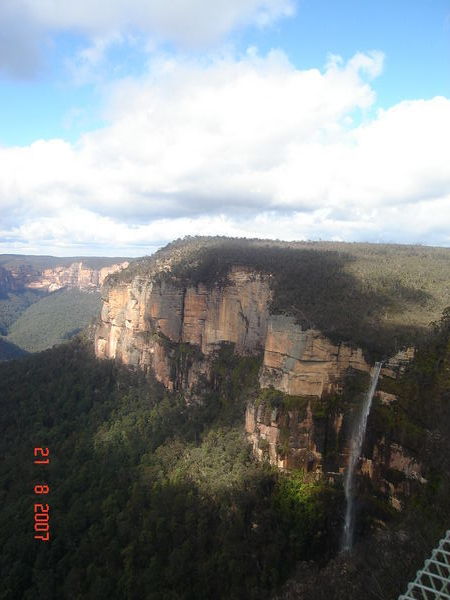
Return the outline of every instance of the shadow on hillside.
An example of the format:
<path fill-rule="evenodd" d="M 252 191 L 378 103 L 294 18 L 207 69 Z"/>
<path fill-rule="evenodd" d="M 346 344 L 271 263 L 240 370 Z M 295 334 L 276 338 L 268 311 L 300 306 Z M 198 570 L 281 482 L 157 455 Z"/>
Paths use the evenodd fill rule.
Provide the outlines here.
<path fill-rule="evenodd" d="M 347 341 L 363 348 L 372 360 L 391 355 L 403 347 L 417 343 L 419 337 L 424 334 L 426 328 L 401 323 L 403 316 L 417 310 L 422 311 L 433 299 L 431 294 L 403 283 L 401 277 L 385 276 L 380 268 L 374 279 L 368 271 L 358 278 L 347 270 L 348 265 L 357 259 L 349 254 L 332 250 L 322 250 L 286 247 L 240 240 L 224 242 L 212 247 L 200 247 L 194 252 L 189 253 L 173 267 L 170 277 L 175 277 L 187 285 L 225 283 L 230 265 L 248 266 L 260 271 L 273 274 L 272 285 L 274 294 L 270 312 L 292 314 L 303 328 L 318 328 L 334 341 Z M 387 321 L 386 315 L 394 316 L 397 324 Z"/>
<path fill-rule="evenodd" d="M 4 339 L 0 339 L 0 361 L 10 360 L 24 356 L 29 353 L 18 346 Z"/>

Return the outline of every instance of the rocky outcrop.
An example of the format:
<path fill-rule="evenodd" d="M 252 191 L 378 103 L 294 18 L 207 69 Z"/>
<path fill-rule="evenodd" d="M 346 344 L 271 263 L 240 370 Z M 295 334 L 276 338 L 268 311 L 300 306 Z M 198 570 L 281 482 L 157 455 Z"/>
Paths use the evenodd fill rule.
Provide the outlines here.
<path fill-rule="evenodd" d="M 336 399 L 343 396 L 337 385 L 335 395 L 321 397 L 296 397 L 286 396 L 288 403 L 275 408 L 267 401 L 251 403 L 246 408 L 245 429 L 255 455 L 282 470 L 302 469 L 315 478 L 324 477 L 333 482 L 342 481 L 347 468 L 354 418 L 359 409 L 359 398 L 362 392 L 354 396 L 352 406 L 343 402 L 336 404 Z M 423 466 L 415 453 L 390 435 L 380 434 L 380 428 L 371 431 L 370 418 L 361 456 L 356 468 L 360 476 L 365 476 L 359 483 L 364 487 L 375 488 L 387 497 L 393 508 L 401 510 L 407 500 L 417 488 L 426 483 Z M 398 400 L 395 395 L 380 390 L 375 393 L 372 412 L 391 410 L 395 411 Z M 400 364 L 398 374 L 404 366 Z"/>
<path fill-rule="evenodd" d="M 179 286 L 164 279 L 136 277 L 131 284 L 123 283 L 110 288 L 105 296 L 101 316 L 101 321 L 96 334 L 96 354 L 102 358 L 116 358 L 127 364 L 153 369 L 157 378 L 172 390 L 176 383 L 171 363 L 174 345 L 187 344 L 203 357 L 203 361 L 197 361 L 186 377 L 188 388 L 196 383 L 198 374 L 207 368 L 204 358 L 212 355 L 224 342 L 233 343 L 237 353 L 248 354 L 260 351 L 264 345 L 267 328 L 270 293 L 267 277 L 244 268 L 231 269 L 227 284 L 208 287 L 202 284 L 190 287 Z"/>
<path fill-rule="evenodd" d="M 331 481 L 339 481 L 343 479 L 348 462 L 352 414 L 351 410 L 333 410 L 314 398 L 304 398 L 303 406 L 291 408 L 281 407 L 273 408 L 266 402 L 252 403 L 247 406 L 245 420 L 245 429 L 255 455 L 261 460 L 265 460 L 282 470 L 302 469 L 315 478 L 324 476 Z M 388 497 L 391 504 L 397 510 L 402 510 L 405 499 L 409 497 L 414 487 L 426 482 L 421 464 L 410 452 L 398 443 L 383 437 L 367 443 L 357 467 L 360 474 L 366 476 L 377 489 Z M 377 391 L 376 398 L 381 404 L 396 402 L 395 396 Z"/>
<path fill-rule="evenodd" d="M 322 473 L 322 454 L 318 446 L 313 414 L 309 402 L 304 409 L 285 410 L 273 408 L 264 403 L 257 405 L 251 404 L 247 405 L 245 420 L 245 429 L 249 440 L 252 444 L 254 454 L 261 460 L 266 459 L 273 465 L 281 469 L 301 468 L 308 472 Z"/>
<path fill-rule="evenodd" d="M 2 267 L 0 267 L 0 296 L 5 294 L 16 289 L 15 281 L 10 272 Z"/>
<path fill-rule="evenodd" d="M 126 364 L 153 369 L 157 378 L 172 390 L 176 382 L 170 374 L 170 349 L 175 344 L 187 344 L 201 352 L 204 363 L 224 342 L 233 343 L 238 354 L 252 354 L 263 350 L 264 356 L 260 382 L 262 387 L 272 386 L 288 394 L 320 397 L 330 392 L 349 367 L 366 372 L 370 369 L 360 349 L 344 344 L 334 345 L 316 329 L 303 330 L 291 316 L 268 314 L 271 295 L 268 276 L 243 267 L 233 267 L 229 273 L 227 283 L 208 287 L 200 282 L 197 286 L 181 286 L 167 278 L 136 276 L 131 283 L 120 283 L 109 288 L 105 294 L 100 324 L 96 336 L 96 354 L 102 358 L 115 358 Z M 189 387 L 196 382 L 195 371 L 204 372 L 206 367 L 197 362 L 185 379 Z"/>
<path fill-rule="evenodd" d="M 126 364 L 153 370 L 157 379 L 168 388 L 192 392 L 202 376 L 208 380 L 212 358 L 223 343 L 232 343 L 237 354 L 263 353 L 260 381 L 262 390 L 274 389 L 291 401 L 274 406 L 263 397 L 247 405 L 245 429 L 255 454 L 282 469 L 301 468 L 315 476 L 342 477 L 347 464 L 353 417 L 358 407 L 358 394 L 348 403 L 342 402 L 346 378 L 360 379 L 360 397 L 367 388 L 371 366 L 364 357 L 362 350 L 345 343 L 333 343 L 317 329 L 303 330 L 290 315 L 270 314 L 269 307 L 272 296 L 269 276 L 244 267 L 231 267 L 226 283 L 183 285 L 167 272 L 170 268 L 160 264 L 159 271 L 108 286 L 105 293 L 100 322 L 96 330 L 95 343 L 97 357 L 116 359 Z M 399 479 L 409 480 L 411 472 L 420 472 L 420 468 L 408 459 L 405 451 L 382 441 L 361 462 L 360 469 L 392 497 L 392 503 L 399 507 L 401 494 L 406 491 L 407 484 L 393 484 L 385 474 L 399 471 Z M 392 377 L 401 370 L 414 353 L 410 348 L 388 362 L 382 372 L 384 377 Z M 378 401 L 386 407 L 397 401 L 395 395 L 380 391 Z M 180 374 L 180 359 L 184 360 Z"/>
<path fill-rule="evenodd" d="M 350 367 L 367 372 L 371 368 L 365 360 L 361 349 L 342 344 L 337 345 L 333 344 L 317 330 L 311 329 L 304 331 L 296 324 L 293 317 L 281 315 L 272 315 L 269 320 L 265 346 L 263 369 L 261 376 L 261 383 L 262 387 L 272 386 L 290 395 L 304 395 L 321 397 L 325 393 L 330 392 L 335 384 L 342 378 L 344 372 Z"/>
<path fill-rule="evenodd" d="M 387 360 L 383 366 L 381 373 L 385 376 L 392 377 L 396 377 L 399 373 L 403 373 L 406 367 L 411 361 L 414 357 L 415 353 L 415 347 L 409 347 L 405 349 L 398 352 Z"/>
<path fill-rule="evenodd" d="M 363 457 L 361 461 L 361 473 L 369 476 L 371 480 L 377 482 L 377 488 L 388 496 L 393 507 L 400 511 L 403 507 L 404 499 L 410 496 L 413 488 L 418 484 L 423 484 L 427 482 L 423 475 L 423 467 L 411 453 L 398 443 L 391 441 L 387 441 L 384 437 L 377 441 L 374 447 L 370 458 Z"/>
<path fill-rule="evenodd" d="M 107 276 L 120 270 L 128 266 L 128 262 L 112 265 L 98 269 L 89 268 L 84 266 L 82 262 L 76 262 L 67 267 L 60 266 L 50 269 L 46 269 L 37 277 L 31 279 L 26 286 L 31 289 L 39 289 L 51 292 L 63 288 L 76 288 L 82 290 L 99 290 L 103 284 Z"/>
<path fill-rule="evenodd" d="M 44 269 L 38 269 L 29 264 L 22 264 L 14 265 L 9 268 L 0 267 L 0 292 L 5 293 L 21 291 L 28 289 L 51 292 L 64 288 L 75 288 L 87 291 L 100 289 L 108 275 L 127 267 L 129 263 L 126 261 L 96 269 L 84 265 L 81 260 L 68 265 L 62 265 Z"/>

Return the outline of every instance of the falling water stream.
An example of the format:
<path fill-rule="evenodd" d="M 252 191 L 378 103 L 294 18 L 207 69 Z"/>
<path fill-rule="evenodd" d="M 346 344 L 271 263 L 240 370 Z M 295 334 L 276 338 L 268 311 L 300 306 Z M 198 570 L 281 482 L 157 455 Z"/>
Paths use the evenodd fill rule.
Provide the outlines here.
<path fill-rule="evenodd" d="M 366 429 L 368 416 L 370 411 L 372 400 L 377 384 L 382 364 L 381 362 L 376 362 L 372 375 L 370 385 L 365 397 L 360 416 L 354 426 L 351 442 L 351 449 L 349 461 L 344 480 L 344 486 L 346 501 L 346 506 L 345 519 L 342 543 L 342 551 L 348 551 L 352 548 L 354 521 L 354 480 L 355 468 L 361 453 L 363 443 Z"/>

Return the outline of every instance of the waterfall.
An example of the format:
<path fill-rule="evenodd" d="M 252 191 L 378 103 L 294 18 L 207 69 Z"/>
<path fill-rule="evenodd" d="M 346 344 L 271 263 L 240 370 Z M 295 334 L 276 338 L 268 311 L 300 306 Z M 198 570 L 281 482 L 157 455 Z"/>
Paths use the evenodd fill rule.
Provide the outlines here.
<path fill-rule="evenodd" d="M 381 362 L 376 362 L 370 384 L 363 403 L 361 413 L 355 425 L 352 433 L 350 457 L 344 480 L 344 486 L 346 501 L 345 521 L 343 534 L 342 547 L 342 551 L 349 551 L 352 546 L 353 537 L 354 487 L 354 478 L 355 468 L 361 453 L 363 443 L 366 429 L 368 416 L 370 411 L 372 400 L 377 384 L 382 364 Z"/>

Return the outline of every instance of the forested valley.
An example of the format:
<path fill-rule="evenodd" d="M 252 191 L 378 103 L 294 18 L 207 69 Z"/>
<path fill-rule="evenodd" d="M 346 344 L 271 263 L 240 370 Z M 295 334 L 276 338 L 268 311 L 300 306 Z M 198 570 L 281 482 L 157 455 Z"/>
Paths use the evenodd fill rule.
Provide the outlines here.
<path fill-rule="evenodd" d="M 259 598 L 285 579 L 297 558 L 324 560 L 335 551 L 334 531 L 338 528 L 340 493 L 319 484 L 305 483 L 299 475 L 291 479 L 252 459 L 241 428 L 245 398 L 255 390 L 258 365 L 257 358 L 217 357 L 217 372 L 226 374 L 203 402 L 188 407 L 182 397 L 169 394 L 149 375 L 129 371 L 124 367 L 96 360 L 88 343 L 78 338 L 72 342 L 23 359 L 0 365 L 0 383 L 2 443 L 2 537 L 4 541 L 1 598 L 126 598 Z M 33 487 L 44 479 L 51 488 L 45 500 L 50 506 L 51 542 L 33 540 Z M 33 465 L 33 447 L 49 447 L 51 455 L 49 467 Z M 222 360 L 229 361 L 224 372 Z"/>
<path fill-rule="evenodd" d="M 370 365 L 413 343 L 415 356 L 398 376 L 380 381 L 380 391 L 397 400 L 390 405 L 376 399 L 368 421 L 367 442 L 386 439 L 401 445 L 421 466 L 425 483 L 414 485 L 401 510 L 396 510 L 369 478 L 363 475 L 357 501 L 357 529 L 353 553 L 339 553 L 345 508 L 342 480 L 294 468 L 283 471 L 254 455 L 243 430 L 247 405 L 266 404 L 270 412 L 312 407 L 311 419 L 320 428 L 340 406 L 356 405 L 367 386 L 369 374 L 352 369 L 334 395 L 317 398 L 290 396 L 273 387 L 260 388 L 262 353 L 236 354 L 232 343 L 221 343 L 208 358 L 209 379 L 200 377 L 194 393 L 181 386 L 171 391 L 156 380 L 151 368 L 130 367 L 117 360 L 100 360 L 94 356 L 93 329 L 67 331 L 67 289 L 44 297 L 47 307 L 40 321 L 37 299 L 10 295 L 0 305 L 3 330 L 16 331 L 17 346 L 6 345 L 9 360 L 0 364 L 1 498 L 0 528 L 2 543 L 0 599 L 139 600 L 391 600 L 401 593 L 450 523 L 450 311 L 446 308 L 449 271 L 448 253 L 445 249 L 328 243 L 286 243 L 261 240 L 233 240 L 218 237 L 178 240 L 149 258 L 134 261 L 127 269 L 110 275 L 105 285 L 125 287 L 136 277 L 185 286 L 225 287 L 231 265 L 240 265 L 270 278 L 272 293 L 270 312 L 293 316 L 301 331 L 317 328 L 331 339 L 361 347 Z M 176 371 L 201 352 L 195 345 L 173 341 L 156 330 L 143 332 L 165 346 Z M 53 325 L 61 324 L 57 347 L 18 358 L 22 321 L 24 335 L 51 346 L 45 330 L 53 315 Z M 34 539 L 35 504 L 48 505 L 50 540 Z M 35 448 L 49 448 L 49 464 L 36 464 Z M 71 295 L 74 318 L 83 318 L 84 303 Z M 395 469 L 383 474 L 392 486 L 405 474 Z M 35 312 L 27 325 L 25 308 Z M 91 312 L 99 296 L 91 295 Z M 288 447 L 287 436 L 279 441 Z"/>
<path fill-rule="evenodd" d="M 421 445 L 431 481 L 401 515 L 393 515 L 381 526 L 373 512 L 365 514 L 365 534 L 351 559 L 338 554 L 344 500 L 340 487 L 306 480 L 301 472 L 284 474 L 252 458 L 242 430 L 244 404 L 257 390 L 258 357 L 238 357 L 229 352 L 217 353 L 215 385 L 199 402 L 187 405 L 183 397 L 168 392 L 150 376 L 111 362 L 96 360 L 89 341 L 82 337 L 42 353 L 0 365 L 2 449 L 2 599 L 61 598 L 236 599 L 269 598 L 296 572 L 278 598 L 392 598 L 401 591 L 449 521 L 449 425 L 450 319 L 447 312 L 421 348 L 407 373 L 397 384 L 404 409 L 431 432 Z M 51 542 L 33 540 L 33 486 L 44 482 L 51 488 L 44 501 L 49 503 Z M 33 447 L 49 447 L 51 460 L 49 466 L 34 465 Z"/>

